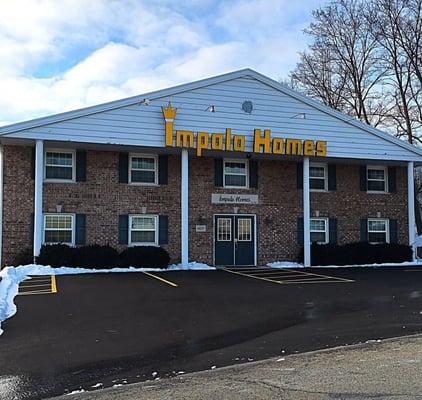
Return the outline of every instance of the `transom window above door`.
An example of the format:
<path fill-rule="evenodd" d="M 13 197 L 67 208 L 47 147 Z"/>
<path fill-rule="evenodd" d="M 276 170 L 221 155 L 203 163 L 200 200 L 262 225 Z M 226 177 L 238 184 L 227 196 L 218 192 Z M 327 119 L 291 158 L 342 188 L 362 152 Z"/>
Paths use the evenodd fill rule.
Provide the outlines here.
<path fill-rule="evenodd" d="M 158 164 L 156 156 L 140 155 L 131 155 L 129 161 L 129 175 L 130 183 L 133 183 L 149 185 L 154 185 L 158 183 Z"/>
<path fill-rule="evenodd" d="M 248 162 L 245 160 L 224 160 L 223 176 L 224 178 L 224 187 L 233 188 L 248 188 Z"/>
<path fill-rule="evenodd" d="M 45 167 L 44 176 L 45 180 L 60 181 L 75 181 L 75 156 L 74 158 L 75 153 L 72 151 L 61 151 L 47 150 L 45 153 Z"/>

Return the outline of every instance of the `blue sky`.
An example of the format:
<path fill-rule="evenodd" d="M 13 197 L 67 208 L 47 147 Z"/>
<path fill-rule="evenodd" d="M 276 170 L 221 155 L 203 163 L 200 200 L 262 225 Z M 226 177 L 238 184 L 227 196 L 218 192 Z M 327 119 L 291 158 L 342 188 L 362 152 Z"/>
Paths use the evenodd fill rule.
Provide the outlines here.
<path fill-rule="evenodd" d="M 304 49 L 308 40 L 302 31 L 310 22 L 312 10 L 324 3 L 316 0 L 234 0 L 230 1 L 192 0 L 167 1 L 99 0 L 20 0 L 3 2 L 0 17 L 0 120 L 0 125 L 100 103 L 130 96 L 242 68 L 250 67 L 275 79 L 285 79 L 298 60 L 298 52 Z"/>

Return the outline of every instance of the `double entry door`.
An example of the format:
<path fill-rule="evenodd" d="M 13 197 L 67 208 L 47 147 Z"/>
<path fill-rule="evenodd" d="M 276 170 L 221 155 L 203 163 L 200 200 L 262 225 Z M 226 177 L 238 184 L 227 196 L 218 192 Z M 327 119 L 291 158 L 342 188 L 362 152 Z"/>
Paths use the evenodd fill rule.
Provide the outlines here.
<path fill-rule="evenodd" d="M 255 215 L 241 215 L 233 214 L 225 215 L 215 215 L 214 227 L 215 245 L 215 251 L 214 260 L 216 266 L 252 266 L 256 265 L 255 254 L 255 248 L 256 244 L 255 235 Z"/>

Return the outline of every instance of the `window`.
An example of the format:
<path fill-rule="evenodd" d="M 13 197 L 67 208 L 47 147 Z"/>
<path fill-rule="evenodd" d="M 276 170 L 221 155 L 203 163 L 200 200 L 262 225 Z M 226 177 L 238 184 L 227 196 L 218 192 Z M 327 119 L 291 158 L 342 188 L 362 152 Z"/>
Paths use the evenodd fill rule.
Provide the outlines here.
<path fill-rule="evenodd" d="M 45 214 L 44 217 L 44 244 L 51 244 L 60 243 L 72 245 L 74 244 L 74 214 Z"/>
<path fill-rule="evenodd" d="M 310 221 L 310 239 L 311 243 L 315 242 L 321 244 L 329 243 L 327 224 L 328 226 L 327 219 L 323 218 L 311 218 Z"/>
<path fill-rule="evenodd" d="M 381 167 L 367 166 L 367 191 L 372 192 L 386 192 L 387 185 L 386 182 L 387 173 L 386 172 L 386 167 Z"/>
<path fill-rule="evenodd" d="M 75 159 L 73 151 L 63 151 L 47 150 L 45 153 L 45 180 L 60 181 L 75 181 Z"/>
<path fill-rule="evenodd" d="M 248 188 L 248 165 L 247 161 L 229 160 L 224 160 L 224 187 L 235 188 Z"/>
<path fill-rule="evenodd" d="M 129 162 L 129 175 L 130 183 L 136 183 L 149 185 L 153 185 L 158 183 L 158 164 L 156 156 L 140 155 L 131 155 Z"/>
<path fill-rule="evenodd" d="M 310 190 L 319 191 L 326 191 L 328 188 L 328 182 L 327 165 L 323 164 L 311 164 L 309 169 L 310 185 Z"/>
<path fill-rule="evenodd" d="M 232 222 L 231 218 L 218 218 L 217 221 L 217 240 L 220 241 L 231 241 L 231 222 Z"/>
<path fill-rule="evenodd" d="M 386 219 L 368 219 L 368 242 L 373 244 L 382 243 L 389 243 L 389 233 L 388 229 L 389 221 Z"/>
<path fill-rule="evenodd" d="M 252 240 L 252 236 L 251 227 L 252 229 L 251 223 L 251 219 L 249 218 L 239 218 L 237 222 L 238 224 L 238 241 L 250 241 Z"/>
<path fill-rule="evenodd" d="M 129 225 L 129 243 L 133 245 L 158 245 L 158 216 L 145 215 L 139 216 L 133 215 L 135 216 L 130 216 Z"/>

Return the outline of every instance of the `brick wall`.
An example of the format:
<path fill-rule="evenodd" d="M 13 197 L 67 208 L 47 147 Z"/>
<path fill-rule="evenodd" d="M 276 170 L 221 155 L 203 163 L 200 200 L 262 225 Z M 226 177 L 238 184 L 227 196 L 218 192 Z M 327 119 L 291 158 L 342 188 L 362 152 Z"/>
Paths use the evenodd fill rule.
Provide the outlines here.
<path fill-rule="evenodd" d="M 238 190 L 218 188 L 214 186 L 214 159 L 192 158 L 190 162 L 190 180 L 195 189 L 190 191 L 190 259 L 208 263 L 213 263 L 213 215 L 220 213 L 234 213 L 234 205 L 219 205 L 211 204 L 211 193 L 259 194 L 259 205 L 238 206 L 238 213 L 256 214 L 257 224 L 258 264 L 263 264 L 271 261 L 296 259 L 300 250 L 297 240 L 297 219 L 302 216 L 302 190 L 297 190 L 296 163 L 264 160 L 259 161 L 257 189 Z M 407 244 L 407 176 L 405 168 L 397 168 L 397 193 L 371 194 L 360 191 L 359 180 L 359 165 L 337 165 L 337 190 L 330 192 L 311 192 L 311 216 L 318 210 L 321 217 L 337 218 L 338 227 L 337 231 L 339 244 L 360 240 L 360 218 L 376 217 L 379 211 L 384 218 L 398 219 L 398 242 Z M 195 232 L 195 224 L 207 224 L 207 232 Z"/>
<path fill-rule="evenodd" d="M 43 183 L 43 212 L 56 212 L 56 205 L 62 205 L 63 212 L 86 214 L 86 234 L 87 244 L 110 245 L 119 249 L 124 246 L 118 244 L 118 215 L 123 214 L 140 214 L 145 206 L 147 213 L 167 215 L 169 219 L 169 245 L 162 245 L 168 250 L 173 262 L 180 261 L 180 175 L 172 172 L 181 170 L 179 157 L 170 156 L 168 161 L 169 175 L 167 185 L 153 186 L 140 186 L 118 183 L 118 152 L 106 152 L 88 151 L 87 158 L 86 182 L 72 183 Z M 4 243 L 3 247 L 5 264 L 13 263 L 15 258 L 22 250 L 30 246 L 30 228 L 29 224 L 33 211 L 34 181 L 31 177 L 31 148 L 5 146 L 5 197 L 4 220 Z"/>
<path fill-rule="evenodd" d="M 259 194 L 259 205 L 238 206 L 238 213 L 257 214 L 258 263 L 262 264 L 270 261 L 295 259 L 299 251 L 297 240 L 297 218 L 302 216 L 302 191 L 296 189 L 296 163 L 265 160 L 259 161 L 257 189 L 239 190 L 218 188 L 214 186 L 214 159 L 192 157 L 190 161 L 189 171 L 190 179 L 189 211 L 190 235 L 190 260 L 213 263 L 213 214 L 233 212 L 234 205 L 211 205 L 211 193 Z M 169 215 L 169 245 L 165 246 L 174 262 L 180 260 L 180 157 L 169 156 L 169 171 L 168 184 L 155 187 L 147 186 L 134 186 L 118 183 L 118 152 L 89 151 L 87 155 L 87 181 L 82 183 L 44 183 L 43 212 L 56 212 L 56 205 L 63 205 L 63 212 L 86 213 L 86 237 L 89 244 L 107 244 L 122 249 L 118 242 L 118 215 L 141 213 L 141 207 L 147 207 L 147 213 Z M 342 243 L 359 240 L 359 218 L 376 217 L 379 211 L 382 217 L 398 219 L 398 238 L 400 243 L 407 243 L 407 218 L 406 169 L 397 168 L 397 194 L 368 194 L 359 190 L 359 165 L 337 165 L 337 190 L 329 193 L 311 193 L 311 211 L 313 216 L 317 209 L 321 216 L 338 218 L 338 241 Z M 30 222 L 33 211 L 34 181 L 31 176 L 31 147 L 4 146 L 4 169 L 3 264 L 12 264 L 24 249 L 32 247 Z M 201 233 L 194 231 L 197 224 L 206 225 L 207 231 Z"/>

